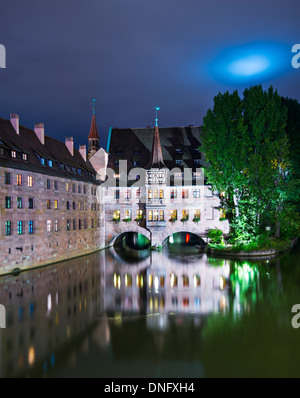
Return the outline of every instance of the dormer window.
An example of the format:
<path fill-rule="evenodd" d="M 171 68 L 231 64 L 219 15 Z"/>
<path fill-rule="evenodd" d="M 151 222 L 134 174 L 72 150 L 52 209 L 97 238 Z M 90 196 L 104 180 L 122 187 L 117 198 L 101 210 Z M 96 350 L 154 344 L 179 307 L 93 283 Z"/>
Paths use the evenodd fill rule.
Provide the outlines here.
<path fill-rule="evenodd" d="M 177 159 L 176 161 L 176 165 L 182 165 L 182 160 L 181 159 Z"/>
<path fill-rule="evenodd" d="M 45 159 L 41 157 L 40 160 L 41 164 L 44 165 L 45 165 Z"/>
<path fill-rule="evenodd" d="M 194 159 L 195 164 L 200 165 L 201 163 L 201 159 Z"/>
<path fill-rule="evenodd" d="M 28 159 L 28 155 L 25 153 L 24 152 L 22 156 L 23 160 L 27 161 Z"/>
<path fill-rule="evenodd" d="M 17 156 L 17 155 L 16 151 L 12 150 L 11 152 L 11 156 L 12 158 L 16 158 Z"/>
<path fill-rule="evenodd" d="M 51 167 L 53 167 L 53 163 L 52 160 L 48 160 L 48 165 Z"/>
<path fill-rule="evenodd" d="M 182 148 L 177 148 L 175 149 L 177 154 L 182 154 L 183 152 Z"/>

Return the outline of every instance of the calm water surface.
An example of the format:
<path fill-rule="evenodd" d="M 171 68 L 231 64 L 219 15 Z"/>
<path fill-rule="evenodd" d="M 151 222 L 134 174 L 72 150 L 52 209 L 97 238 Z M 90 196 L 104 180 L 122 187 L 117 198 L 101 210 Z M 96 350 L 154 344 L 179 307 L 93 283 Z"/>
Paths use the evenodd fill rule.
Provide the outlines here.
<path fill-rule="evenodd" d="M 6 329 L 0 329 L 0 377 L 241 377 L 300 377 L 300 329 L 294 329 L 291 324 L 293 304 L 300 303 L 300 244 L 291 251 L 278 257 L 253 261 L 216 258 L 182 249 L 177 254 L 167 247 L 161 252 L 143 251 L 133 257 L 131 253 L 112 249 L 47 267 L 21 273 L 17 276 L 5 276 L 0 278 L 0 303 L 6 306 Z"/>

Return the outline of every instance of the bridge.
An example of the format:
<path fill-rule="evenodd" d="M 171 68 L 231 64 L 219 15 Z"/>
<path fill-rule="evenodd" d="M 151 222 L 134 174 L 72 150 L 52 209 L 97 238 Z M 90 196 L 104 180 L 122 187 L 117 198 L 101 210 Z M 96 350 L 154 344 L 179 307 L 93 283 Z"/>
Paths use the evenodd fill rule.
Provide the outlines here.
<path fill-rule="evenodd" d="M 119 237 L 123 234 L 133 232 L 145 236 L 150 242 L 151 246 L 163 246 L 167 239 L 171 236 L 176 233 L 182 232 L 196 235 L 205 241 L 207 240 L 207 233 L 210 228 L 218 228 L 222 230 L 225 235 L 227 235 L 229 231 L 228 221 L 224 222 L 219 221 L 214 223 L 187 221 L 181 222 L 183 221 L 178 220 L 174 222 L 168 221 L 164 222 L 164 225 L 160 225 L 148 227 L 145 222 L 146 221 L 138 222 L 134 220 L 126 222 L 122 221 L 116 222 L 108 219 L 105 224 L 105 247 L 109 247 L 114 245 Z"/>

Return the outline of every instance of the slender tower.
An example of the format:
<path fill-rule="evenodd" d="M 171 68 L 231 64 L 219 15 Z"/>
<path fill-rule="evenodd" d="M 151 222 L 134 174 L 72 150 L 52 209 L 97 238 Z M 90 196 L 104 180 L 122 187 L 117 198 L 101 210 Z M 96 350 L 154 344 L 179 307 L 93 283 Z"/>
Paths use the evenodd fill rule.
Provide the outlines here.
<path fill-rule="evenodd" d="M 157 112 L 160 108 L 156 106 L 154 108 L 156 112 L 155 127 L 152 147 L 149 164 L 146 167 L 146 206 L 145 204 L 146 212 L 146 226 L 151 232 L 151 245 L 157 245 L 160 241 L 160 237 L 159 233 L 163 231 L 166 226 L 166 216 L 165 212 L 166 206 L 166 190 L 168 170 L 164 163 L 159 133 L 158 124 Z"/>
<path fill-rule="evenodd" d="M 92 102 L 92 120 L 91 124 L 90 131 L 88 138 L 89 143 L 88 148 L 88 158 L 92 157 L 100 148 L 100 140 L 98 132 L 95 114 L 95 99 L 93 99 Z"/>

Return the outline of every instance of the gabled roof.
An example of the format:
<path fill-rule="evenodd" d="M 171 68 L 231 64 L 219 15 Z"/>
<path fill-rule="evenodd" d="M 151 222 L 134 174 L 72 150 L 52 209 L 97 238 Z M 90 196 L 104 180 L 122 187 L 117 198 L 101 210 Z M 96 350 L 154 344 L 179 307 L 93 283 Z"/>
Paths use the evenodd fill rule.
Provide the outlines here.
<path fill-rule="evenodd" d="M 0 141 L 5 145 L 0 145 L 5 152 L 0 157 L 0 166 L 41 173 L 59 177 L 68 178 L 89 182 L 95 182 L 95 171 L 89 161 L 84 161 L 79 151 L 74 148 L 74 155 L 72 156 L 65 143 L 45 135 L 45 144 L 42 144 L 33 130 L 19 125 L 19 134 L 16 133 L 10 121 L 0 117 Z M 14 160 L 11 156 L 10 150 L 14 150 L 18 153 L 26 153 L 28 156 L 28 160 L 23 160 L 21 156 L 17 156 Z M 52 161 L 52 167 L 46 162 L 43 166 L 39 158 Z M 62 164 L 69 167 L 61 168 Z M 72 171 L 72 167 L 76 169 L 76 172 Z"/>
<path fill-rule="evenodd" d="M 98 132 L 97 125 L 96 121 L 95 114 L 93 114 L 92 119 L 90 131 L 88 138 L 89 139 L 97 139 L 99 140 L 100 138 Z"/>

